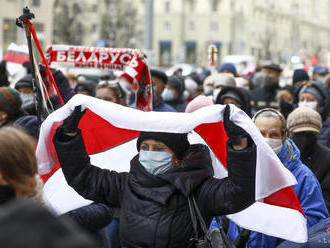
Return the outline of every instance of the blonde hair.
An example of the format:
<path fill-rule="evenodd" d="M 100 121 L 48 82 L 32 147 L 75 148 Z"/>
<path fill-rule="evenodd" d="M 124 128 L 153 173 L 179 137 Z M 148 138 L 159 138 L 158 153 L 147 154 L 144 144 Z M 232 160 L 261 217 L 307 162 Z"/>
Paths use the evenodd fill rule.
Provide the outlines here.
<path fill-rule="evenodd" d="M 28 197 L 36 195 L 36 181 L 35 177 L 37 174 L 37 165 L 36 158 L 34 153 L 35 147 L 35 141 L 29 135 L 17 128 L 11 127 L 4 127 L 0 129 L 0 172 L 3 178 L 8 184 L 14 188 L 17 196 L 28 196 Z"/>

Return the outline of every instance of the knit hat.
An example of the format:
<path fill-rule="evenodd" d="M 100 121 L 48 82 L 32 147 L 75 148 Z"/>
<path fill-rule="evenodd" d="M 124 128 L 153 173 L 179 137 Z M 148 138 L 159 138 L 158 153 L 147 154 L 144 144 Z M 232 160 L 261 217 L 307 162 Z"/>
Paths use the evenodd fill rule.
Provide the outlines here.
<path fill-rule="evenodd" d="M 296 69 L 293 74 L 293 81 L 292 79 L 293 84 L 294 84 L 301 81 L 309 81 L 309 77 L 307 72 L 303 69 Z"/>
<path fill-rule="evenodd" d="M 168 78 L 167 86 L 168 85 L 172 87 L 178 92 L 179 98 L 181 97 L 185 89 L 184 81 L 182 77 L 180 76 L 172 76 Z"/>
<path fill-rule="evenodd" d="M 301 89 L 299 93 L 299 99 L 300 97 L 303 93 L 308 93 L 312 95 L 318 100 L 319 104 L 322 104 L 323 102 L 323 98 L 321 94 L 315 87 L 304 85 Z"/>
<path fill-rule="evenodd" d="M 175 133 L 153 132 L 141 132 L 138 138 L 137 143 L 137 150 L 140 151 L 140 148 L 142 141 L 149 139 L 157 140 L 162 142 L 171 149 L 178 159 L 183 159 L 187 152 L 190 146 L 189 142 L 187 138 L 187 133 Z"/>
<path fill-rule="evenodd" d="M 227 73 L 220 73 L 212 76 L 214 81 L 214 85 L 213 83 L 214 88 L 217 88 L 217 86 L 227 86 L 236 87 L 236 82 L 234 78 L 231 74 Z"/>
<path fill-rule="evenodd" d="M 74 90 L 77 94 L 80 91 L 87 91 L 90 96 L 95 96 L 96 83 L 92 81 L 83 81 L 85 82 L 78 83 L 75 88 Z"/>
<path fill-rule="evenodd" d="M 168 78 L 166 74 L 162 71 L 161 70 L 151 69 L 150 72 L 151 76 L 154 77 L 158 78 L 165 84 L 167 84 Z"/>
<path fill-rule="evenodd" d="M 235 65 L 231 63 L 224 63 L 218 68 L 218 72 L 220 73 L 224 71 L 225 70 L 230 71 L 234 76 L 235 78 L 237 75 L 237 71 Z"/>
<path fill-rule="evenodd" d="M 310 131 L 314 132 L 319 133 L 321 128 L 322 128 L 322 120 L 320 114 L 316 111 L 308 107 L 299 107 L 290 113 L 287 119 L 287 128 L 289 132 L 297 132 Z"/>
<path fill-rule="evenodd" d="M 237 101 L 240 105 L 242 104 L 242 100 L 238 94 L 234 91 L 227 91 L 225 94 L 221 95 L 220 100 L 220 102 L 218 103 L 222 104 L 226 98 L 231 98 Z"/>
<path fill-rule="evenodd" d="M 327 71 L 324 67 L 320 65 L 317 65 L 313 67 L 313 74 L 326 74 L 327 72 Z"/>
<path fill-rule="evenodd" d="M 6 112 L 8 115 L 8 120 L 13 120 L 18 113 L 20 109 L 22 103 L 19 94 L 16 90 L 9 87 L 0 87 L 0 110 Z"/>
<path fill-rule="evenodd" d="M 203 107 L 212 105 L 214 104 L 212 99 L 213 98 L 202 95 L 199 95 L 187 104 L 185 111 L 186 113 L 190 113 L 195 111 Z"/>
<path fill-rule="evenodd" d="M 28 74 L 26 75 L 17 81 L 15 85 L 15 89 L 24 88 L 33 88 L 32 81 L 32 74 Z"/>

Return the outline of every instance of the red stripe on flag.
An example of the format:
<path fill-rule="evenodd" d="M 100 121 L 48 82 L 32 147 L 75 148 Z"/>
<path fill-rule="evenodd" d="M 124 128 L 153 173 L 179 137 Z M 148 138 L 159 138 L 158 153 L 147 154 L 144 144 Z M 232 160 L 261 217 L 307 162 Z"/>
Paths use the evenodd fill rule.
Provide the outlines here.
<path fill-rule="evenodd" d="M 213 123 L 210 123 L 202 124 L 196 127 L 194 130 L 196 132 L 201 136 L 208 145 L 215 155 L 223 165 L 227 168 L 227 160 L 226 143 L 228 139 L 228 137 L 225 131 L 223 124 L 223 122 L 217 122 Z"/>
<path fill-rule="evenodd" d="M 298 211 L 304 216 L 305 216 L 304 211 L 303 211 L 299 200 L 292 186 L 291 186 L 280 190 L 265 198 L 264 199 L 264 203 L 277 206 L 293 209 Z"/>
<path fill-rule="evenodd" d="M 88 154 L 93 154 L 104 151 L 129 141 L 137 137 L 140 133 L 140 131 L 124 129 L 116 127 L 112 125 L 107 121 L 102 118 L 88 109 L 85 114 L 79 123 L 78 128 L 82 130 L 82 134 L 86 149 Z"/>
<path fill-rule="evenodd" d="M 15 52 L 11 51 L 7 51 L 5 54 L 4 59 L 6 62 L 10 62 L 19 64 L 23 64 L 23 63 L 31 61 L 30 60 L 29 55 L 24 53 Z"/>

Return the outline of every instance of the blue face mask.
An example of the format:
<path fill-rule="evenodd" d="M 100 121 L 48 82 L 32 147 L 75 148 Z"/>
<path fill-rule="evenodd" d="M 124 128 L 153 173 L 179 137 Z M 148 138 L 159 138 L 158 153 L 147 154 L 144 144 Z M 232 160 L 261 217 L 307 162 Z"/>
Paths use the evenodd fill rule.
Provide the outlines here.
<path fill-rule="evenodd" d="M 140 149 L 139 156 L 139 161 L 144 168 L 147 172 L 153 175 L 157 175 L 166 173 L 172 166 L 172 154 L 168 152 L 149 151 L 141 150 Z"/>
<path fill-rule="evenodd" d="M 165 88 L 162 94 L 162 97 L 164 101 L 169 101 L 174 100 L 174 93 L 173 91 L 166 88 Z"/>

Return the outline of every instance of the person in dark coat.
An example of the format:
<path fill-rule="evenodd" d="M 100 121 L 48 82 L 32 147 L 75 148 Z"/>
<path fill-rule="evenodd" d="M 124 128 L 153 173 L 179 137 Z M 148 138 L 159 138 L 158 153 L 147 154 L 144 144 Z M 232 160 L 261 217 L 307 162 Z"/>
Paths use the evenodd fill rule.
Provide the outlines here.
<path fill-rule="evenodd" d="M 276 98 L 277 92 L 280 87 L 279 86 L 279 81 L 281 74 L 282 70 L 278 64 L 271 64 L 263 67 L 263 74 L 265 75 L 264 82 L 265 80 L 264 85 L 251 91 L 250 95 L 252 102 L 252 107 L 254 108 L 254 112 L 264 108 L 273 108 L 277 109 L 279 108 L 279 104 L 276 100 Z"/>
<path fill-rule="evenodd" d="M 6 61 L 1 61 L 0 64 L 0 87 L 7 86 L 9 86 L 10 82 L 9 84 L 8 77 L 8 73 L 6 67 Z"/>
<path fill-rule="evenodd" d="M 330 118 L 328 114 L 329 104 L 329 93 L 328 88 L 325 84 L 313 81 L 309 81 L 299 87 L 296 91 L 294 97 L 294 104 L 299 107 L 306 106 L 304 107 L 309 107 L 317 111 L 321 115 L 322 119 L 322 128 L 318 136 L 319 143 L 326 146 L 330 149 Z"/>
<path fill-rule="evenodd" d="M 114 207 L 121 207 L 120 222 L 120 234 L 122 247 L 157 247 L 189 247 L 193 231 L 188 204 L 187 197 L 193 194 L 208 226 L 213 216 L 235 213 L 251 205 L 255 200 L 255 185 L 256 147 L 247 133 L 229 120 L 230 107 L 227 106 L 224 115 L 224 124 L 229 140 L 227 144 L 227 151 L 228 177 L 221 179 L 213 178 L 213 171 L 208 147 L 200 144 L 190 145 L 187 138 L 187 134 L 161 133 L 155 132 L 141 132 L 137 142 L 137 148 L 139 152 L 131 161 L 131 167 L 129 172 L 119 173 L 92 166 L 85 149 L 81 133 L 77 127 L 78 122 L 83 115 L 79 105 L 57 130 L 53 140 L 58 157 L 65 177 L 69 185 L 85 198 Z"/>
<path fill-rule="evenodd" d="M 227 86 L 223 88 L 221 92 L 219 94 L 215 102 L 215 104 L 233 104 L 241 109 L 249 116 L 251 116 L 251 111 L 250 98 L 248 93 L 245 89 Z"/>
<path fill-rule="evenodd" d="M 322 125 L 321 117 L 318 112 L 306 107 L 300 107 L 296 109 L 288 116 L 287 125 L 291 137 L 300 150 L 302 162 L 308 166 L 312 171 L 315 175 L 319 181 L 321 186 L 324 199 L 329 212 L 330 212 L 330 149 L 320 144 L 317 136 L 320 132 Z"/>
<path fill-rule="evenodd" d="M 23 115 L 22 111 L 20 110 L 22 103 L 19 93 L 14 89 L 10 87 L 0 87 L 0 127 L 10 124 Z"/>
<path fill-rule="evenodd" d="M 187 103 L 188 102 L 183 99 L 183 94 L 185 89 L 184 80 L 181 76 L 172 76 L 168 78 L 168 79 L 166 87 L 162 93 L 162 97 L 166 104 L 167 104 L 179 112 L 184 112 L 186 107 Z"/>

